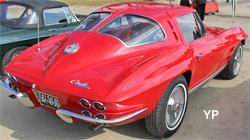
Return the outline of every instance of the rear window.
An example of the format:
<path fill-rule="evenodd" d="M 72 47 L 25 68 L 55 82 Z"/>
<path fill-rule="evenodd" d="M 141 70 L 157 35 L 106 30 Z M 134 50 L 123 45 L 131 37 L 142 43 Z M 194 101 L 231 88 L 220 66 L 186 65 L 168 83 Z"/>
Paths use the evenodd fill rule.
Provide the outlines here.
<path fill-rule="evenodd" d="M 127 47 L 131 47 L 146 44 L 165 40 L 165 35 L 162 29 L 156 21 L 152 19 L 145 17 L 136 15 L 132 15 L 128 14 L 130 15 L 123 15 L 116 18 L 110 22 L 100 29 L 99 28 L 98 32 L 104 34 L 109 35 L 118 39 L 124 43 Z"/>
<path fill-rule="evenodd" d="M 112 14 L 110 13 L 94 13 L 90 15 L 74 30 L 83 31 L 89 31 L 93 29 L 94 28 L 108 17 Z"/>
<path fill-rule="evenodd" d="M 37 24 L 37 16 L 35 11 L 31 9 L 20 5 L 10 4 L 0 4 L 0 23 L 6 26 L 10 26 L 17 25 L 15 26 L 26 25 L 32 25 Z"/>

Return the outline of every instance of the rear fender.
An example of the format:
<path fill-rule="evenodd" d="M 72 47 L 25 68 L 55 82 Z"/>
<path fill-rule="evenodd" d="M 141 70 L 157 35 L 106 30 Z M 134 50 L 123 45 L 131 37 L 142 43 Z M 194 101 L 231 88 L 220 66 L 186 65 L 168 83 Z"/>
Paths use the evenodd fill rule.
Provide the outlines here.
<path fill-rule="evenodd" d="M 19 73 L 17 69 L 14 68 L 16 67 L 11 66 L 12 64 L 13 63 L 22 59 L 38 51 L 38 44 L 35 44 L 24 51 L 16 57 L 5 67 L 5 71 L 10 72 L 8 73 L 12 73 L 13 72 L 18 74 Z M 68 32 L 66 33 L 60 34 L 52 37 L 40 42 L 39 44 L 40 50 L 41 48 L 41 51 L 47 47 L 51 47 L 51 45 L 54 45 L 54 47 L 56 43 L 60 43 L 60 41 L 61 41 L 70 33 Z M 43 56 L 46 58 L 49 54 L 44 54 Z"/>
<path fill-rule="evenodd" d="M 227 30 L 225 30 L 221 32 L 217 32 L 216 38 L 221 40 L 223 42 L 225 49 L 223 55 L 224 53 L 223 59 L 220 65 L 218 66 L 220 67 L 227 63 L 230 59 L 233 53 L 237 47 L 240 42 L 242 42 L 244 43 L 248 36 L 240 27 L 235 27 Z"/>
<path fill-rule="evenodd" d="M 107 101 L 116 102 L 123 102 L 123 104 L 129 104 L 135 102 L 142 105 L 146 108 L 148 108 L 147 113 L 149 114 L 154 108 L 161 96 L 164 91 L 170 82 L 175 78 L 187 71 L 194 68 L 190 66 L 194 66 L 192 60 L 193 53 L 190 49 L 183 45 L 173 46 L 167 50 L 163 53 L 152 59 L 142 65 L 117 86 L 110 95 L 110 96 L 106 98 Z"/>

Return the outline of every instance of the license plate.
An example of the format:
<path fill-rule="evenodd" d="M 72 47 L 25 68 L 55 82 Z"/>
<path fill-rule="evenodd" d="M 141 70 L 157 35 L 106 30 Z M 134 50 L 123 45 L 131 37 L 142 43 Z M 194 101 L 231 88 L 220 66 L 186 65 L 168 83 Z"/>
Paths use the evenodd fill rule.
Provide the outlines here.
<path fill-rule="evenodd" d="M 40 103 L 42 105 L 50 108 L 56 110 L 60 107 L 60 104 L 58 98 L 47 94 L 42 93 L 42 92 L 32 90 L 35 92 L 35 93 L 38 99 L 38 100 Z"/>

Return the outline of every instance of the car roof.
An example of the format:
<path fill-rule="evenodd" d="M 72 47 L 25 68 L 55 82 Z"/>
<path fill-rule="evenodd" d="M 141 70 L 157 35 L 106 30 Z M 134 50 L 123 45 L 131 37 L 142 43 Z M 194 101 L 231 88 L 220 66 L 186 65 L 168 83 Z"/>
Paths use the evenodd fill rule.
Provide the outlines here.
<path fill-rule="evenodd" d="M 122 3 L 109 5 L 101 8 L 96 11 L 99 12 L 111 12 L 111 13 L 120 15 L 121 14 L 135 14 L 147 16 L 155 19 L 161 15 L 166 14 L 171 15 L 169 16 L 174 17 L 182 15 L 187 13 L 194 12 L 195 10 L 189 7 L 177 5 L 167 4 L 160 3 L 154 2 L 130 2 L 128 3 Z"/>
<path fill-rule="evenodd" d="M 20 5 L 29 8 L 33 9 L 37 14 L 39 17 L 39 25 L 40 27 L 44 27 L 45 26 L 42 18 L 42 14 L 44 9 L 47 9 L 61 7 L 68 7 L 68 5 L 62 2 L 50 0 L 7 0 L 9 1 L 1 2 L 1 5 L 7 4 Z M 32 27 L 30 25 L 26 25 L 22 26 L 18 25 L 19 26 L 11 26 L 12 28 L 35 28 L 37 27 L 32 25 Z M 6 24 L 5 26 L 7 26 Z"/>
<path fill-rule="evenodd" d="M 52 8 L 57 7 L 63 7 L 68 6 L 68 5 L 62 2 L 49 0 L 9 0 L 3 3 L 14 3 L 23 5 L 33 7 L 35 9 L 39 8 L 40 9 Z"/>

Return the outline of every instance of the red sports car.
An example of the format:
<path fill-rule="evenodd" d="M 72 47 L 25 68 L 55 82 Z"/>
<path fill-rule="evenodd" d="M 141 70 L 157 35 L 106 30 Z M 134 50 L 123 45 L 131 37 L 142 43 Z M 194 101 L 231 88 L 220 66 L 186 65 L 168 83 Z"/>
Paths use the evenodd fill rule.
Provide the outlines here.
<path fill-rule="evenodd" d="M 19 99 L 26 107 L 40 107 L 52 113 L 56 114 L 63 120 L 69 123 L 80 120 L 94 124 L 90 128 L 94 130 L 103 125 L 108 126 L 122 125 L 144 118 L 147 130 L 152 134 L 159 137 L 168 137 L 177 131 L 181 124 L 187 108 L 188 96 L 202 86 L 219 73 L 227 79 L 233 79 L 239 72 L 242 60 L 243 45 L 247 44 L 246 39 L 248 37 L 240 27 L 227 29 L 205 26 L 200 19 L 195 10 L 187 7 L 149 2 L 150 3 L 123 3 L 106 6 L 89 15 L 74 31 L 56 36 L 41 42 L 28 49 L 13 59 L 5 69 L 9 76 L 1 81 L 1 86 L 11 92 L 10 97 Z"/>

